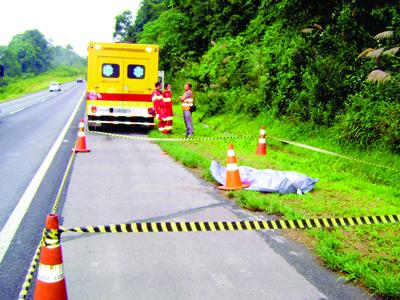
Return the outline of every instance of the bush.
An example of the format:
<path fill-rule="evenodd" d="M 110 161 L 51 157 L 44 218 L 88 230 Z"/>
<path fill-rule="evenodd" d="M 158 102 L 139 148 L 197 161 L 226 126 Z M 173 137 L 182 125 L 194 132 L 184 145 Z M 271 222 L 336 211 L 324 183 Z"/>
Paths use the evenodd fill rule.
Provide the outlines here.
<path fill-rule="evenodd" d="M 400 104 L 398 98 L 400 91 L 400 85 L 394 80 L 393 80 L 384 85 L 378 85 L 366 83 L 361 91 L 349 98 L 346 110 L 338 119 L 338 129 L 340 138 L 350 143 L 356 144 L 362 147 L 371 148 L 371 146 L 383 148 L 387 148 L 395 152 L 400 152 Z"/>

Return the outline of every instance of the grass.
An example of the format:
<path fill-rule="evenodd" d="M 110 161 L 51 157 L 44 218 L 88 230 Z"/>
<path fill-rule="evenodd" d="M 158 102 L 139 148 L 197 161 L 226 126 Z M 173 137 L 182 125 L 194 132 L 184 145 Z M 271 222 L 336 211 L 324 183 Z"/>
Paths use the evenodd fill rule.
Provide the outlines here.
<path fill-rule="evenodd" d="M 244 190 L 224 193 L 245 209 L 261 211 L 288 219 L 320 217 L 332 217 L 395 214 L 400 213 L 400 173 L 345 160 L 278 142 L 267 138 L 268 156 L 262 157 L 254 155 L 258 139 L 252 140 L 232 140 L 240 164 L 262 169 L 266 168 L 295 171 L 320 179 L 312 192 L 304 195 L 291 194 L 287 195 L 267 194 Z M 322 261 L 325 266 L 340 273 L 344 277 L 368 289 L 371 293 L 387 299 L 400 299 L 400 224 L 391 224 L 330 229 L 295 230 L 286 234 L 309 247 Z M 261 125 L 267 125 L 267 134 L 288 139 L 348 155 L 371 162 L 383 164 L 400 170 L 400 160 L 397 154 L 378 152 L 365 152 L 331 142 L 328 130 L 324 128 L 317 130 L 303 126 L 294 127 L 288 123 L 271 118 L 266 115 L 251 120 L 243 116 L 221 116 L 205 119 L 200 123 L 201 113 L 196 111 L 194 118 L 196 136 L 221 136 L 225 134 L 257 135 Z M 197 169 L 205 179 L 215 183 L 210 174 L 209 166 L 212 159 L 225 163 L 228 140 L 215 140 L 188 143 L 160 142 L 161 147 L 172 157 L 190 168 Z M 175 111 L 177 115 L 174 119 L 174 132 L 178 136 L 185 132 L 180 109 L 176 106 Z M 161 135 L 155 131 L 150 134 L 155 137 Z"/>
<path fill-rule="evenodd" d="M 17 78 L 7 78 L 3 79 L 8 84 L 5 86 L 0 86 L 0 103 L 12 100 L 30 93 L 33 93 L 47 88 L 51 81 L 52 82 L 66 83 L 77 79 L 77 77 L 84 77 L 86 72 L 85 68 L 60 67 L 44 73 L 37 75 L 30 74 L 23 77 Z"/>

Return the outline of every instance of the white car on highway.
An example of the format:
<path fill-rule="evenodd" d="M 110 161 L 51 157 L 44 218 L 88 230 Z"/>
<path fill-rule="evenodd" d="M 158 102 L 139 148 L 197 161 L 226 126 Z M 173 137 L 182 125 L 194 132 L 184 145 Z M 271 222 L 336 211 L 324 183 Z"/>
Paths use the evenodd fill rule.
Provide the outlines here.
<path fill-rule="evenodd" d="M 49 92 L 57 91 L 61 91 L 61 85 L 57 82 L 52 82 L 49 86 Z"/>

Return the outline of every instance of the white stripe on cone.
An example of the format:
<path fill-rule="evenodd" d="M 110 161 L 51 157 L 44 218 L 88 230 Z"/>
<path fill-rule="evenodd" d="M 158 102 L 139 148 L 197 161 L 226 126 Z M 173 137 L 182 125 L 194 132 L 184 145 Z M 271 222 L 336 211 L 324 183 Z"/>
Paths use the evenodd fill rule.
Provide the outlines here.
<path fill-rule="evenodd" d="M 238 170 L 238 167 L 236 163 L 232 164 L 227 164 L 227 171 L 234 171 Z"/>
<path fill-rule="evenodd" d="M 55 283 L 60 281 L 64 279 L 64 273 L 63 264 L 55 265 L 49 265 L 39 264 L 37 279 L 45 283 Z"/>
<path fill-rule="evenodd" d="M 85 137 L 85 133 L 83 131 L 79 131 L 78 133 L 78 137 Z"/>
<path fill-rule="evenodd" d="M 266 143 L 266 139 L 264 138 L 260 138 L 259 141 L 260 144 L 265 144 Z"/>
<path fill-rule="evenodd" d="M 233 149 L 229 149 L 231 150 L 228 150 L 227 156 L 230 157 L 234 157 L 235 155 L 235 153 Z"/>
<path fill-rule="evenodd" d="M 266 133 L 265 129 L 261 129 L 263 130 L 260 130 L 260 135 L 265 135 Z"/>

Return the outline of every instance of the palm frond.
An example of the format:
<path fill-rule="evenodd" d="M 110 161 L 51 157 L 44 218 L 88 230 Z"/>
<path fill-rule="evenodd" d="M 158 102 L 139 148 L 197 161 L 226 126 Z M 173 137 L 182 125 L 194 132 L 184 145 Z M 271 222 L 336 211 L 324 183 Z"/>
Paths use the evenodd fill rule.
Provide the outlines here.
<path fill-rule="evenodd" d="M 321 25 L 317 24 L 315 24 L 312 26 L 318 29 L 318 30 L 323 31 L 324 29 Z"/>
<path fill-rule="evenodd" d="M 389 80 L 390 80 L 391 77 L 390 74 L 387 73 L 381 70 L 373 70 L 368 76 L 367 81 L 369 81 L 375 83 L 383 83 Z"/>
<path fill-rule="evenodd" d="M 365 55 L 366 58 L 377 58 L 381 56 L 384 50 L 384 48 L 380 48 L 376 50 L 370 52 Z"/>
<path fill-rule="evenodd" d="M 222 62 L 224 64 L 226 64 L 231 60 L 232 56 L 228 56 L 224 58 Z"/>
<path fill-rule="evenodd" d="M 383 32 L 382 32 L 374 36 L 374 37 L 376 40 L 380 40 L 387 39 L 393 36 L 393 31 L 385 31 Z"/>
<path fill-rule="evenodd" d="M 305 28 L 300 31 L 303 33 L 310 33 L 315 29 L 311 28 Z"/>
<path fill-rule="evenodd" d="M 396 47 L 389 49 L 383 52 L 383 55 L 387 56 L 391 56 L 395 55 L 399 52 L 400 48 L 400 47 Z"/>
<path fill-rule="evenodd" d="M 358 55 L 358 58 L 365 58 L 367 54 L 368 54 L 373 51 L 375 51 L 375 49 L 373 48 L 368 48 L 366 49 Z"/>

